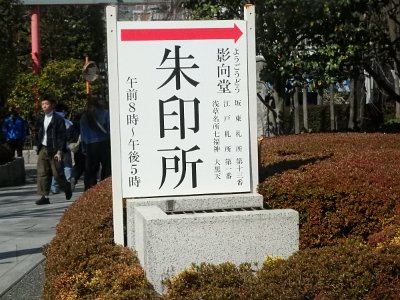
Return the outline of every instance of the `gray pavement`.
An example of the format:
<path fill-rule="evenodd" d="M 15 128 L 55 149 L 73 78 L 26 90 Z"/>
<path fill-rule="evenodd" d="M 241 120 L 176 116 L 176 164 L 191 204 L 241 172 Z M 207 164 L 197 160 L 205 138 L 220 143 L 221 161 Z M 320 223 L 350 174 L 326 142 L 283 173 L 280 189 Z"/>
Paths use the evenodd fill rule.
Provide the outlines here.
<path fill-rule="evenodd" d="M 26 181 L 25 185 L 0 188 L 0 299 L 37 299 L 41 296 L 43 285 L 43 273 L 44 257 L 42 253 L 42 247 L 51 241 L 55 234 L 55 230 L 60 218 L 68 206 L 82 194 L 83 190 L 83 184 L 81 180 L 76 187 L 75 191 L 71 200 L 66 200 L 64 193 L 49 196 L 51 204 L 38 206 L 34 202 L 40 198 L 36 193 L 36 174 L 35 165 L 26 165 Z"/>

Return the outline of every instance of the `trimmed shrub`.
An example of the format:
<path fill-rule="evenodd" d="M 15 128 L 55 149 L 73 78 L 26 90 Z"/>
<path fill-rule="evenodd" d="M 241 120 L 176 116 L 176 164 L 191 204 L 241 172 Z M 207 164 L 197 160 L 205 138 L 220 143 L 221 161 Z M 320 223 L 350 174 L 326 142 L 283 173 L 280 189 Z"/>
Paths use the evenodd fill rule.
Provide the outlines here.
<path fill-rule="evenodd" d="M 400 120 L 396 119 L 391 119 L 382 124 L 381 127 L 379 129 L 380 131 L 388 133 L 399 133 L 400 131 Z"/>
<path fill-rule="evenodd" d="M 383 248 L 375 248 L 352 241 L 348 241 L 342 245 L 301 251 L 286 260 L 268 257 L 260 270 L 256 271 L 252 270 L 248 264 L 237 267 L 229 263 L 218 265 L 203 264 L 195 266 L 170 279 L 166 283 L 168 290 L 164 296 L 163 300 L 235 299 L 239 300 L 294 299 L 397 299 L 400 286 L 400 280 L 398 276 L 400 272 L 400 247 L 390 246 Z"/>
<path fill-rule="evenodd" d="M 151 289 L 137 258 L 133 252 L 126 248 L 114 245 L 113 240 L 111 178 L 105 180 L 86 192 L 66 210 L 57 227 L 56 236 L 46 248 L 44 253 L 46 257 L 44 299 L 148 299 L 154 295 L 154 291 Z"/>
<path fill-rule="evenodd" d="M 261 299 L 276 299 L 276 295 L 280 295 L 278 299 L 396 299 L 400 285 L 398 276 L 400 269 L 400 247 L 387 247 L 379 249 L 371 247 L 353 241 L 349 241 L 341 245 L 301 251 L 286 260 L 275 261 L 265 264 L 263 268 L 258 274 L 258 279 L 261 283 L 263 293 Z"/>
<path fill-rule="evenodd" d="M 264 139 L 261 146 L 262 175 L 267 178 L 259 185 L 259 192 L 264 195 L 265 205 L 271 208 L 292 208 L 298 211 L 300 215 L 300 240 L 302 249 L 313 247 L 318 247 L 337 244 L 343 238 L 360 238 L 366 242 L 370 234 L 381 231 L 385 221 L 393 217 L 399 208 L 400 182 L 400 135 L 372 134 L 353 134 L 320 134 L 284 137 L 271 139 Z"/>
<path fill-rule="evenodd" d="M 397 299 L 400 288 L 400 192 L 398 171 L 400 162 L 400 135 L 368 134 L 354 134 L 319 134 L 281 137 L 262 140 L 261 144 L 262 182 L 259 189 L 264 196 L 266 206 L 281 208 L 289 207 L 298 210 L 301 217 L 300 232 L 301 250 L 286 260 L 275 257 L 266 257 L 264 264 L 259 267 L 248 264 L 237 266 L 228 262 L 218 265 L 205 264 L 195 265 L 165 281 L 167 292 L 159 297 L 150 286 L 134 252 L 113 243 L 111 187 L 111 180 L 107 179 L 88 191 L 67 210 L 57 228 L 56 236 L 45 250 L 46 262 L 46 279 L 43 299 L 153 299 L 176 300 L 283 299 Z"/>
<path fill-rule="evenodd" d="M 237 267 L 232 263 L 227 262 L 219 265 L 205 264 L 197 265 L 193 265 L 189 268 L 176 276 L 165 281 L 168 290 L 162 299 L 186 300 L 197 299 L 229 300 L 244 299 L 255 299 L 252 291 L 256 285 L 254 274 L 249 264 L 243 264 Z"/>
<path fill-rule="evenodd" d="M 380 232 L 372 233 L 368 238 L 368 244 L 378 247 L 384 247 L 388 245 L 391 246 L 400 246 L 400 211 L 399 209 L 394 213 L 396 213 L 394 217 L 384 221 L 383 228 Z"/>

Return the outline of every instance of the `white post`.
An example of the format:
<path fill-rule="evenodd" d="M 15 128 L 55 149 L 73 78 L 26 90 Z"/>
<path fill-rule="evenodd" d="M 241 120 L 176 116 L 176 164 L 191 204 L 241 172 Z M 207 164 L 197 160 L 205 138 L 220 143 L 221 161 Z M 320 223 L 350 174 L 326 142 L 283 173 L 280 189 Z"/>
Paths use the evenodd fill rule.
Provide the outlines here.
<path fill-rule="evenodd" d="M 112 154 L 111 158 L 112 164 L 112 186 L 113 208 L 114 242 L 117 244 L 124 245 L 123 218 L 122 180 L 121 171 L 119 167 L 121 160 L 120 124 L 119 119 L 120 114 L 119 107 L 118 69 L 117 36 L 117 6 L 113 5 L 106 8 L 107 24 L 107 41 L 108 57 L 109 91 L 110 115 L 111 141 L 111 148 Z"/>
<path fill-rule="evenodd" d="M 248 70 L 248 84 L 249 102 L 250 142 L 251 170 L 251 190 L 254 194 L 257 192 L 258 180 L 258 158 L 257 135 L 257 89 L 256 66 L 256 55 L 255 32 L 255 6 L 247 3 L 244 7 L 244 20 L 246 21 L 247 33 L 247 48 Z"/>

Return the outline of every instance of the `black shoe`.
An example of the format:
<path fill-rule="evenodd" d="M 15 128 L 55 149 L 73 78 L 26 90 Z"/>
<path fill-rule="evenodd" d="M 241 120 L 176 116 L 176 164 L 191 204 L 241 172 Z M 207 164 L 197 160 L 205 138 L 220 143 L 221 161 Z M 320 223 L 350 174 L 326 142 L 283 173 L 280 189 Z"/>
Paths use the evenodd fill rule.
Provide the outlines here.
<path fill-rule="evenodd" d="M 49 198 L 47 198 L 44 196 L 43 195 L 40 199 L 35 202 L 37 205 L 41 205 L 50 204 Z"/>
<path fill-rule="evenodd" d="M 65 194 L 66 200 L 70 200 L 72 196 L 71 185 L 68 181 L 65 188 Z"/>

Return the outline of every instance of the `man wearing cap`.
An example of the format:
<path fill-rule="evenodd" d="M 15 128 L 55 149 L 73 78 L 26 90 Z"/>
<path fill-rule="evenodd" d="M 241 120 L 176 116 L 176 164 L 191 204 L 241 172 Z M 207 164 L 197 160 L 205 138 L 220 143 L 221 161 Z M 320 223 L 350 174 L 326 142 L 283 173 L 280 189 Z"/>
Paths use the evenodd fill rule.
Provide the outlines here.
<path fill-rule="evenodd" d="M 66 147 L 66 129 L 64 119 L 54 112 L 55 102 L 50 96 L 45 96 L 41 102 L 41 107 L 44 113 L 43 117 L 39 119 L 38 125 L 37 138 L 35 144 L 38 152 L 37 171 L 37 184 L 38 194 L 42 196 L 36 203 L 37 205 L 50 204 L 49 198 L 48 198 L 52 176 L 54 177 L 65 194 L 66 199 L 69 200 L 72 196 L 70 183 L 66 180 L 62 164 L 62 154 Z"/>

